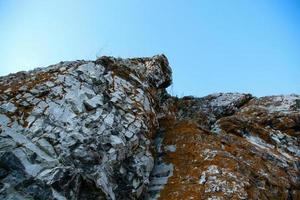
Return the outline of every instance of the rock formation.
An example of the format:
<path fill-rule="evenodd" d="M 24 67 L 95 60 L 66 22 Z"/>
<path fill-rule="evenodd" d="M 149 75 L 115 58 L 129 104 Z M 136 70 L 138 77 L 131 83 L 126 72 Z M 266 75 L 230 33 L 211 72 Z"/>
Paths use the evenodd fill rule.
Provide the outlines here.
<path fill-rule="evenodd" d="M 249 94 L 219 93 L 200 98 L 190 97 L 179 98 L 170 96 L 165 90 L 172 83 L 171 70 L 164 54 L 152 57 L 124 59 L 103 56 L 95 61 L 84 61 L 64 62 L 44 68 L 13 74 L 0 78 L 0 199 L 17 200 L 29 199 L 52 200 L 117 199 L 294 199 L 300 199 L 300 95 L 273 96 L 257 98 Z"/>

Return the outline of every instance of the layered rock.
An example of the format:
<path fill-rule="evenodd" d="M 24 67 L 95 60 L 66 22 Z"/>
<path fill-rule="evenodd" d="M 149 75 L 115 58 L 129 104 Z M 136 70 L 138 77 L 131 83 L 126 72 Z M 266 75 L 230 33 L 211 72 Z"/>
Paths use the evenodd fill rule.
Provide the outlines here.
<path fill-rule="evenodd" d="M 149 149 L 151 136 L 158 127 L 156 106 L 158 93 L 171 83 L 171 71 L 164 55 L 149 58 L 133 59 L 118 59 L 110 57 L 102 57 L 95 61 L 86 61 L 64 62 L 42 69 L 9 75 L 0 79 L 0 179 L 0 199 L 135 199 L 139 197 L 149 182 L 149 175 L 152 169 L 154 161 Z"/>
<path fill-rule="evenodd" d="M 95 61 L 84 61 L 64 62 L 44 68 L 13 74 L 0 78 L 0 199 L 55 199 L 59 200 L 94 199 L 300 199 L 300 95 L 273 96 L 257 98 L 249 94 L 227 93 L 219 93 L 200 98 L 190 96 L 181 98 L 172 97 L 165 90 L 172 82 L 171 71 L 167 59 L 163 54 L 155 57 L 124 59 L 103 56 Z"/>

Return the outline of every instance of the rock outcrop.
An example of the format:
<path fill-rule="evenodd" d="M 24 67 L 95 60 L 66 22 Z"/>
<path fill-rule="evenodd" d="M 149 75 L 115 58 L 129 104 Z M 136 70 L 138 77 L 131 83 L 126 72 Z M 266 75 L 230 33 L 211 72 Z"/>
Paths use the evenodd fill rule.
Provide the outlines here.
<path fill-rule="evenodd" d="M 300 118 L 299 95 L 275 96 L 256 98 L 248 94 L 221 93 L 211 95 L 201 98 L 186 97 L 181 99 L 174 99 L 170 105 L 170 109 L 175 113 L 160 119 L 160 128 L 158 136 L 159 146 L 157 164 L 161 169 L 155 167 L 151 176 L 148 197 L 154 199 L 210 199 L 300 199 Z"/>
<path fill-rule="evenodd" d="M 0 79 L 0 133 L 0 174 L 1 182 L 0 199 L 128 199 L 135 199 L 139 197 L 149 182 L 149 175 L 153 167 L 154 159 L 149 149 L 152 136 L 158 127 L 156 104 L 159 93 L 171 83 L 171 73 L 167 59 L 163 56 L 156 56 L 151 58 L 135 59 L 117 59 L 110 57 L 103 57 L 95 61 L 64 62 L 42 69 L 14 74 Z"/>
<path fill-rule="evenodd" d="M 0 199 L 51 199 L 55 200 L 114 199 L 300 199 L 300 95 L 273 96 L 257 98 L 249 94 L 219 93 L 200 98 L 190 97 L 177 98 L 170 96 L 165 89 L 172 83 L 172 75 L 167 59 L 163 54 L 148 58 L 121 59 L 110 57 L 102 57 L 94 61 L 84 61 L 64 62 L 44 68 L 13 74 L 0 78 Z"/>

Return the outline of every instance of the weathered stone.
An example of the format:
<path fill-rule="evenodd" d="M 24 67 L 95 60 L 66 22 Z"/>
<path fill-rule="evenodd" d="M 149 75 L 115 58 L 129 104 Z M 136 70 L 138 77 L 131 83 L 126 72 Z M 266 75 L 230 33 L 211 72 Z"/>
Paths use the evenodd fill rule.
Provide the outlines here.
<path fill-rule="evenodd" d="M 97 108 L 99 106 L 103 105 L 103 97 L 101 95 L 97 95 L 92 98 L 84 101 L 84 103 L 87 109 L 88 108 L 90 110 Z"/>
<path fill-rule="evenodd" d="M 17 109 L 15 105 L 13 103 L 9 102 L 7 103 L 3 103 L 5 104 L 0 105 L 0 111 L 4 113 L 10 112 L 8 113 L 14 113 Z"/>
<path fill-rule="evenodd" d="M 156 56 L 151 58 L 137 59 L 129 59 L 101 58 L 94 62 L 88 61 L 62 62 L 58 64 L 17 75 L 12 74 L 6 77 L 0 77 L 0 106 L 0 157 L 0 186 L 5 186 L 0 189 L 1 199 L 89 199 L 123 199 L 124 193 L 133 192 L 127 196 L 130 200 L 139 198 L 149 183 L 149 175 L 153 167 L 153 159 L 149 148 L 150 142 L 146 135 L 153 135 L 158 124 L 154 117 L 158 111 L 154 109 L 156 99 L 160 90 L 164 90 L 166 85 L 171 82 L 171 71 L 164 56 Z M 128 174 L 123 171 L 126 162 L 126 171 L 130 169 L 131 179 L 124 178 L 120 183 L 119 170 L 125 178 Z"/>
<path fill-rule="evenodd" d="M 152 57 L 125 59 L 104 56 L 94 61 L 83 61 L 63 62 L 47 67 L 0 77 L 0 199 L 43 199 L 74 200 L 93 199 L 97 200 L 110 199 L 260 199 L 300 199 L 300 150 L 299 145 L 300 125 L 299 95 L 285 95 L 256 98 L 249 94 L 229 93 L 218 93 L 199 98 L 190 96 L 181 98 L 171 97 L 164 89 L 172 83 L 170 67 L 164 54 Z"/>
<path fill-rule="evenodd" d="M 160 120 L 160 124 L 163 134 L 156 136 L 163 139 L 162 148 L 158 148 L 157 153 L 158 166 L 165 162 L 174 165 L 174 172 L 172 176 L 162 173 L 152 172 L 152 179 L 147 197 L 149 199 L 171 199 L 289 199 L 298 198 L 300 185 L 299 150 L 299 136 L 300 130 L 298 125 L 299 121 L 299 110 L 295 109 L 295 103 L 300 97 L 299 95 L 274 96 L 258 98 L 251 97 L 250 95 L 229 93 L 211 95 L 201 98 L 187 97 L 172 100 L 168 105 L 174 110 L 168 115 L 163 116 Z M 169 150 L 171 145 L 176 145 L 176 151 Z M 165 184 L 163 178 L 168 178 Z M 157 180 L 157 176 L 162 177 Z"/>

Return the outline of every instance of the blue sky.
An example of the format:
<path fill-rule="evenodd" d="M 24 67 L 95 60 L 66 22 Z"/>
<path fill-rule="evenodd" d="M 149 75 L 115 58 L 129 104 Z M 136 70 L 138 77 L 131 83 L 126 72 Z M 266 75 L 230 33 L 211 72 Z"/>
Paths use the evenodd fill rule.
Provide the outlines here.
<path fill-rule="evenodd" d="M 41 67 L 67 60 L 88 59 L 94 59 L 98 56 L 107 55 L 126 57 L 151 56 L 157 54 L 164 53 L 168 58 L 173 70 L 174 85 L 168 90 L 173 94 L 179 96 L 186 95 L 202 96 L 216 92 L 249 92 L 258 96 L 277 94 L 300 93 L 300 1 L 296 0 L 183 0 L 109 0 L 105 1 L 77 0 L 0 0 L 0 75 L 5 75 L 9 73 Z"/>

